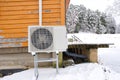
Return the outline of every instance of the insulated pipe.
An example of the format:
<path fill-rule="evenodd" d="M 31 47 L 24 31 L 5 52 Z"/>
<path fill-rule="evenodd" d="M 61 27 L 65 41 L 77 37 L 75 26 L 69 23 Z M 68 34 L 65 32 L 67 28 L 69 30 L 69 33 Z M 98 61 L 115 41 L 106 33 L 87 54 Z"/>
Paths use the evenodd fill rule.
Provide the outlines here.
<path fill-rule="evenodd" d="M 39 0 L 39 26 L 42 26 L 42 0 Z"/>

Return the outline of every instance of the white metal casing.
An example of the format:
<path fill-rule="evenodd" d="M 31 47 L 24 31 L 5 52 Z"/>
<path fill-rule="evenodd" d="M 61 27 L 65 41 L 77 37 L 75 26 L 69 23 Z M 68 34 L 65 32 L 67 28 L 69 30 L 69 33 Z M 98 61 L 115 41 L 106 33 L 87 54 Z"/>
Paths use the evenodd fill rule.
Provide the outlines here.
<path fill-rule="evenodd" d="M 67 38 L 66 27 L 64 26 L 51 26 L 53 27 L 49 26 L 29 26 L 28 31 L 28 51 L 31 52 L 54 52 L 59 51 L 59 52 L 63 51 L 67 51 L 66 50 L 68 46 L 67 42 Z M 34 46 L 31 42 L 31 36 L 34 31 L 38 29 L 39 29 L 42 28 L 49 30 L 52 34 L 53 38 L 53 42 L 49 48 L 43 49 L 38 49 L 35 47 Z"/>

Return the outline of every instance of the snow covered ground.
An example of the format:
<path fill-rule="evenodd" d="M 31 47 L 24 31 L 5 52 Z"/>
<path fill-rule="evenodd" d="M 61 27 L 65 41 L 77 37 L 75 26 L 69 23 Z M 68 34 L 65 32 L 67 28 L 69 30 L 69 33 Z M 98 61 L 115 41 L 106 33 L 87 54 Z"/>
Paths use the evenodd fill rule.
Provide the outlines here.
<path fill-rule="evenodd" d="M 83 42 L 87 42 L 88 38 L 90 36 L 89 40 L 90 42 L 88 43 L 96 42 L 101 41 L 99 42 L 104 42 L 105 40 L 107 41 L 108 39 L 111 43 L 112 42 L 116 44 L 109 47 L 111 48 L 99 48 L 98 51 L 98 60 L 99 64 L 95 63 L 88 63 L 80 64 L 59 69 L 59 74 L 56 74 L 56 69 L 54 68 L 39 68 L 39 76 L 38 80 L 120 80 L 120 44 L 119 39 L 120 41 L 120 35 L 96 35 L 92 36 L 92 38 L 91 39 L 90 33 L 87 37 L 83 37 L 87 34 L 82 35 L 84 36 L 78 36 L 76 37 L 80 37 Z M 0 78 L 0 80 L 34 80 L 34 69 L 30 69 L 28 70 L 13 74 L 13 75 L 6 76 L 2 78 Z M 99 36 L 101 37 L 98 37 Z"/>
<path fill-rule="evenodd" d="M 70 66 L 65 68 L 59 69 L 59 74 L 56 74 L 56 70 L 52 68 L 45 68 L 43 69 L 44 68 L 41 69 L 40 67 L 39 72 L 39 76 L 38 80 L 120 80 L 120 73 L 117 73 L 107 67 L 94 63 L 85 63 L 83 64 L 79 64 L 74 66 Z M 33 80 L 33 71 L 35 70 L 31 69 L 29 70 L 27 70 L 22 72 L 16 73 L 12 75 L 8 76 L 6 76 L 0 79 L 1 80 Z"/>
<path fill-rule="evenodd" d="M 54 68 L 40 68 L 39 71 L 39 76 L 38 80 L 120 80 L 120 56 L 119 51 L 120 53 L 120 48 L 101 48 L 99 49 L 98 50 L 98 58 L 99 64 L 95 63 L 88 63 L 80 64 L 59 69 L 59 74 L 56 74 L 56 69 Z M 9 76 L 6 76 L 0 79 L 1 80 L 34 80 L 34 69 L 29 69 L 31 70 L 28 70 L 17 73 L 14 74 Z"/>
<path fill-rule="evenodd" d="M 120 48 L 101 48 L 99 49 L 98 50 L 98 58 L 99 64 L 95 63 L 88 63 L 80 64 L 59 69 L 59 74 L 56 74 L 56 69 L 54 68 L 39 68 L 39 76 L 38 80 L 120 80 L 120 64 L 119 66 L 120 62 L 120 56 L 119 51 L 120 53 Z M 0 78 L 0 80 L 34 80 L 34 69 L 30 69 L 25 71 L 24 71 L 17 73 L 16 73 L 12 75 L 6 76 L 2 78 Z"/>
<path fill-rule="evenodd" d="M 109 67 L 115 71 L 120 73 L 120 47 L 117 46 L 117 48 L 99 48 L 98 51 L 98 60 L 100 64 L 104 65 Z"/>

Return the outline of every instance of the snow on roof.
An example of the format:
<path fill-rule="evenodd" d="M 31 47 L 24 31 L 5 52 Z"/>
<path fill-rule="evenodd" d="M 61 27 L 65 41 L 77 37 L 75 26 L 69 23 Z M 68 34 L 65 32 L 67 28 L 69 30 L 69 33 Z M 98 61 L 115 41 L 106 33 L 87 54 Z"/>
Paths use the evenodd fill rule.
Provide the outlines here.
<path fill-rule="evenodd" d="M 59 70 L 59 74 L 56 74 L 56 69 L 50 68 L 40 68 L 39 71 L 39 76 L 38 80 L 120 80 L 120 74 L 115 72 L 112 70 L 104 66 L 100 65 L 96 63 L 86 63 L 82 64 L 79 64 L 74 66 L 70 66 L 66 68 L 63 68 Z M 0 79 L 1 80 L 34 80 L 33 76 L 34 70 L 35 69 L 29 69 L 31 70 L 27 70 L 22 72 L 16 73 L 12 75 L 6 76 Z"/>
<path fill-rule="evenodd" d="M 67 34 L 68 40 L 68 44 L 116 44 L 114 43 L 119 42 L 120 44 L 119 40 L 120 38 L 120 34 L 91 34 L 93 33 L 86 34 L 82 33 L 84 34 L 80 33 L 74 33 L 72 34 Z"/>

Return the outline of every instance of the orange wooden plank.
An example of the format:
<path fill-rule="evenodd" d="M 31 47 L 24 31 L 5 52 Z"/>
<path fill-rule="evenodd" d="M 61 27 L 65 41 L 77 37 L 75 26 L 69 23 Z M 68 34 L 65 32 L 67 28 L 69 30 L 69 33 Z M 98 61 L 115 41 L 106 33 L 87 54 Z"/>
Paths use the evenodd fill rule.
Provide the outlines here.
<path fill-rule="evenodd" d="M 0 16 L 7 16 L 10 15 L 8 16 L 13 15 L 28 15 L 32 14 L 30 15 L 34 14 L 38 14 L 38 9 L 34 10 L 27 10 L 21 11 L 23 10 L 19 11 L 2 11 L 0 12 Z"/>
<path fill-rule="evenodd" d="M 19 29 L 12 29 L 0 30 L 0 34 L 3 33 L 1 34 L 5 34 L 18 33 L 25 33 L 26 32 L 27 34 L 28 30 L 27 28 L 21 28 Z"/>
<path fill-rule="evenodd" d="M 19 15 L 5 16 L 0 16 L 0 20 L 11 20 L 14 19 L 12 20 L 17 19 L 36 19 L 40 16 L 37 14 L 33 14 L 29 15 Z M 48 18 L 46 17 L 51 18 L 61 17 L 61 14 L 59 13 L 51 13 L 45 14 L 45 12 L 42 16 L 44 17 L 42 18 Z"/>
<path fill-rule="evenodd" d="M 0 0 L 0 2 L 9 2 L 20 1 L 39 1 L 37 0 Z"/>
<path fill-rule="evenodd" d="M 54 5 L 43 5 L 42 8 L 44 9 L 48 9 L 57 8 L 55 9 L 60 8 L 60 5 L 56 4 Z"/>
<path fill-rule="evenodd" d="M 1 15 L 0 20 L 13 20 L 18 19 L 16 20 L 21 19 L 36 19 L 40 16 L 37 14 L 33 14 L 31 15 L 19 15 L 7 16 L 2 16 Z"/>
<path fill-rule="evenodd" d="M 0 2 L 0 7 L 7 6 L 27 6 L 34 5 L 38 5 L 40 3 L 37 1 L 28 1 L 24 2 L 26 1 L 22 1 L 20 2 L 6 2 L 8 3 L 4 2 Z"/>
<path fill-rule="evenodd" d="M 58 8 L 52 8 L 54 9 L 50 8 L 52 9 L 48 8 L 50 9 L 44 9 L 42 10 L 44 15 L 44 13 L 60 13 L 61 10 Z"/>
<path fill-rule="evenodd" d="M 2 2 L 1 1 L 0 6 L 21 6 L 34 5 L 38 5 L 39 3 L 39 1 L 38 0 L 34 1 L 30 0 L 32 1 L 22 1 L 16 2 L 18 1 L 13 2 L 13 1 L 6 3 L 7 2 Z M 43 0 L 43 4 L 42 2 L 43 6 L 45 4 L 49 5 L 47 4 L 53 4 L 51 5 L 58 4 L 59 5 L 60 4 L 60 0 L 56 0 L 52 1 L 54 0 L 50 1 L 52 0 L 45 1 L 47 0 Z"/>
<path fill-rule="evenodd" d="M 28 37 L 28 33 L 21 33 L 13 34 L 15 33 L 9 34 L 2 34 L 1 32 L 0 37 L 7 38 L 19 38 Z"/>
<path fill-rule="evenodd" d="M 4 16 L 11 15 L 21 15 L 24 14 L 22 15 L 28 14 L 26 15 L 38 14 L 39 12 L 39 10 L 38 9 L 34 10 L 35 9 L 31 10 L 33 9 L 29 10 L 26 10 L 22 11 L 24 10 L 18 11 L 1 11 L 0 13 L 0 17 L 6 15 Z M 61 10 L 59 9 L 43 9 L 43 14 L 48 13 L 52 13 L 50 14 L 56 13 L 60 13 Z"/>
<path fill-rule="evenodd" d="M 0 11 L 8 11 L 17 10 L 15 11 L 24 10 L 29 10 L 34 9 L 38 9 L 38 5 L 33 5 L 35 6 L 19 6 L 7 7 L 2 7 L 1 6 Z"/>
<path fill-rule="evenodd" d="M 0 29 L 2 30 L 7 29 L 15 29 L 26 28 L 31 25 L 38 25 L 38 23 L 33 22 L 35 23 L 31 23 L 21 24 L 14 24 L 10 25 L 8 24 L 4 25 L 0 25 Z"/>
<path fill-rule="evenodd" d="M 8 2 L 21 1 L 39 1 L 37 0 L 0 0 L 0 2 Z M 43 2 L 52 2 L 50 3 L 59 1 L 61 0 L 51 0 L 53 1 L 49 0 L 43 0 Z"/>
<path fill-rule="evenodd" d="M 45 14 L 41 15 L 43 16 L 43 20 L 45 18 L 57 18 L 61 17 L 60 13 L 48 13 L 50 14 Z"/>
<path fill-rule="evenodd" d="M 57 22 L 61 20 L 60 18 L 43 18 L 43 22 Z"/>
<path fill-rule="evenodd" d="M 65 8 L 66 10 L 65 5 L 65 0 L 61 0 L 61 25 L 65 25 Z"/>
<path fill-rule="evenodd" d="M 39 21 L 39 19 L 23 19 L 21 20 L 0 20 L 0 25 L 5 24 L 16 24 L 29 23 L 34 23 L 35 21 L 35 23 Z"/>
<path fill-rule="evenodd" d="M 22 42 L 22 44 L 21 42 L 22 46 L 25 46 L 23 47 L 28 46 L 28 42 Z"/>
<path fill-rule="evenodd" d="M 60 26 L 61 24 L 61 22 L 59 21 L 57 22 L 44 22 L 42 23 L 44 27 L 45 26 Z"/>
<path fill-rule="evenodd" d="M 45 4 L 60 4 L 60 0 L 43 0 L 42 2 L 43 6 Z"/>
<path fill-rule="evenodd" d="M 29 23 L 27 24 L 17 24 L 13 25 L 15 24 L 11 25 L 2 25 L 0 28 L 1 30 L 10 29 L 17 29 L 24 28 L 28 28 L 28 26 L 33 26 L 31 25 L 35 26 L 33 25 L 38 25 L 38 23 L 34 24 L 36 23 Z M 45 26 L 47 25 L 48 26 L 54 26 L 52 25 L 56 26 L 60 26 L 61 24 L 61 22 L 59 21 L 55 21 L 57 22 L 44 22 L 42 23 L 44 27 Z"/>
<path fill-rule="evenodd" d="M 34 22 L 38 22 L 38 19 L 25 19 L 23 20 L 2 20 L 0 21 L 0 25 L 5 24 L 17 24 L 18 23 L 19 24 L 24 23 L 28 23 L 32 22 L 30 23 Z M 45 22 L 60 22 L 62 20 L 59 18 L 44 18 L 43 20 L 43 24 Z"/>
<path fill-rule="evenodd" d="M 24 10 L 28 10 L 35 9 L 39 9 L 37 5 L 33 5 L 35 6 L 18 6 L 8 7 L 4 7 L 0 8 L 1 11 L 6 11 L 17 10 L 15 11 Z M 61 5 L 55 5 L 57 4 L 53 5 L 43 5 L 43 9 L 50 9 L 54 8 L 57 9 L 58 8 L 59 10 L 60 6 Z"/>

